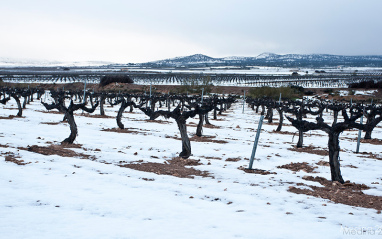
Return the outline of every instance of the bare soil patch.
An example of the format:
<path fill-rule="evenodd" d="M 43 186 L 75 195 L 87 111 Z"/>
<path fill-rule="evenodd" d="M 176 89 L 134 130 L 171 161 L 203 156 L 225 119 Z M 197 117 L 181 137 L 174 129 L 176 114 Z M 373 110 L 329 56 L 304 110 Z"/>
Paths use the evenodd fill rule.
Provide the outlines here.
<path fill-rule="evenodd" d="M 202 136 L 200 137 L 195 135 L 191 137 L 189 137 L 190 142 L 191 141 L 198 142 L 208 142 L 215 143 L 224 144 L 228 143 L 228 141 L 222 140 L 215 140 L 213 139 L 217 137 L 215 136 Z M 177 140 L 181 140 L 181 138 L 177 137 L 170 136 L 167 135 L 164 137 L 168 138 L 172 138 Z"/>
<path fill-rule="evenodd" d="M 22 116 L 21 117 L 13 115 L 10 115 L 6 117 L 2 117 L 1 115 L 0 119 L 6 119 L 7 121 L 7 119 L 22 118 L 26 118 Z"/>
<path fill-rule="evenodd" d="M 119 166 L 141 171 L 150 172 L 160 175 L 169 175 L 181 178 L 194 178 L 194 176 L 209 177 L 213 177 L 206 171 L 198 170 L 192 167 L 185 167 L 188 166 L 194 166 L 201 165 L 200 160 L 186 159 L 180 157 L 176 157 L 169 160 L 164 163 L 159 163 L 145 162 L 147 163 L 140 162 L 125 164 L 121 164 L 117 166 Z"/>
<path fill-rule="evenodd" d="M 73 144 L 65 143 L 61 143 L 61 146 L 64 148 L 82 148 L 82 144 Z"/>
<path fill-rule="evenodd" d="M 382 157 L 380 155 L 374 154 L 370 152 L 363 152 L 360 154 L 364 155 L 359 157 L 368 158 L 374 159 L 381 160 L 382 160 Z"/>
<path fill-rule="evenodd" d="M 204 157 L 206 159 L 220 160 L 222 160 L 222 158 L 218 157 L 211 157 L 201 156 Z"/>
<path fill-rule="evenodd" d="M 152 133 L 149 133 L 152 131 L 148 130 L 135 128 L 127 128 L 123 129 L 117 128 L 111 128 L 109 129 L 102 129 L 101 131 L 111 132 L 122 133 L 123 133 L 140 134 L 145 135 L 145 136 Z"/>
<path fill-rule="evenodd" d="M 75 115 L 87 117 L 92 118 L 114 118 L 116 117 L 105 115 L 93 114 L 85 113 L 81 113 L 79 114 L 75 114 Z"/>
<path fill-rule="evenodd" d="M 241 166 L 237 169 L 242 170 L 247 173 L 258 174 L 262 175 L 277 174 L 276 172 L 273 172 L 260 169 L 249 169 L 242 166 Z"/>
<path fill-rule="evenodd" d="M 318 162 L 317 161 L 316 165 L 323 166 L 330 166 L 329 162 L 325 161 L 322 161 L 322 160 Z"/>
<path fill-rule="evenodd" d="M 224 144 L 228 143 L 228 141 L 222 140 L 215 140 L 213 139 L 217 137 L 215 136 L 202 136 L 200 137 L 195 135 L 191 137 L 190 136 L 190 141 L 201 142 L 210 142 L 215 143 Z"/>
<path fill-rule="evenodd" d="M 170 121 L 156 120 L 145 120 L 143 121 L 153 123 L 166 124 L 170 124 L 171 122 Z"/>
<path fill-rule="evenodd" d="M 193 122 L 189 122 L 191 123 L 187 123 L 186 126 L 189 127 L 197 127 L 197 124 Z"/>
<path fill-rule="evenodd" d="M 269 132 L 274 133 L 286 135 L 297 135 L 297 132 L 291 133 L 293 132 L 283 131 L 278 131 L 274 130 Z"/>
<path fill-rule="evenodd" d="M 228 158 L 224 161 L 233 162 L 237 162 L 241 160 L 241 158 L 239 157 L 235 158 Z"/>
<path fill-rule="evenodd" d="M 364 194 L 362 190 L 366 190 L 370 188 L 363 184 L 358 184 L 347 182 L 344 184 L 337 182 L 333 182 L 321 177 L 316 177 L 306 176 L 302 178 L 305 180 L 317 182 L 325 187 L 312 186 L 301 183 L 296 185 L 309 187 L 313 190 L 307 189 L 303 189 L 292 186 L 287 191 L 298 194 L 303 194 L 320 198 L 328 199 L 334 202 L 352 206 L 368 208 L 372 208 L 378 210 L 382 210 L 382 197 Z"/>
<path fill-rule="evenodd" d="M 374 138 L 375 139 L 362 139 L 360 140 L 362 144 L 363 143 L 368 143 L 376 145 L 382 145 L 382 140 Z"/>
<path fill-rule="evenodd" d="M 110 129 L 102 129 L 101 131 L 113 132 L 120 133 L 125 133 L 138 134 L 142 132 L 134 130 L 133 130 L 129 128 L 122 129 L 118 128 L 112 128 Z"/>
<path fill-rule="evenodd" d="M 7 152 L 6 154 L 5 152 L 5 160 L 6 162 L 10 162 L 14 163 L 18 165 L 26 165 L 32 163 L 30 162 L 26 162 L 23 160 L 17 158 L 20 158 L 20 156 L 17 156 L 11 152 Z"/>
<path fill-rule="evenodd" d="M 40 124 L 52 125 L 67 124 L 67 122 L 66 121 L 62 121 L 60 122 L 41 122 Z"/>
<path fill-rule="evenodd" d="M 75 151 L 65 148 L 80 148 L 82 147 L 74 144 L 75 145 L 62 144 L 64 145 L 59 145 L 41 146 L 33 145 L 26 148 L 22 147 L 18 147 L 18 149 L 23 150 L 25 150 L 45 155 L 57 155 L 65 157 L 74 157 L 84 159 L 95 159 L 95 157 L 90 155 L 75 152 Z"/>
<path fill-rule="evenodd" d="M 172 122 L 168 121 L 161 120 L 157 120 L 143 119 L 145 120 L 137 119 L 128 119 L 131 121 L 145 122 L 154 123 L 165 124 L 169 124 Z"/>
<path fill-rule="evenodd" d="M 280 124 L 278 122 L 274 122 L 270 123 L 268 121 L 264 122 L 268 125 L 277 126 Z"/>
<path fill-rule="evenodd" d="M 327 156 L 328 154 L 328 150 L 320 149 L 317 147 L 312 146 L 310 145 L 311 146 L 307 146 L 300 148 L 295 147 L 291 148 L 289 148 L 287 149 L 293 151 L 298 152 L 303 152 L 313 154 L 324 156 Z"/>
<path fill-rule="evenodd" d="M 290 164 L 286 164 L 281 166 L 279 166 L 276 168 L 288 169 L 295 172 L 299 171 L 303 171 L 309 173 L 318 173 L 315 171 L 314 170 L 318 167 L 314 166 L 314 167 L 309 165 L 307 162 L 297 163 L 293 163 L 291 162 Z"/>
<path fill-rule="evenodd" d="M 206 124 L 202 127 L 213 129 L 219 129 L 222 127 L 214 125 L 210 124 Z"/>
<path fill-rule="evenodd" d="M 0 119 L 12 119 L 16 117 L 12 115 L 7 116 L 9 117 L 0 116 Z"/>

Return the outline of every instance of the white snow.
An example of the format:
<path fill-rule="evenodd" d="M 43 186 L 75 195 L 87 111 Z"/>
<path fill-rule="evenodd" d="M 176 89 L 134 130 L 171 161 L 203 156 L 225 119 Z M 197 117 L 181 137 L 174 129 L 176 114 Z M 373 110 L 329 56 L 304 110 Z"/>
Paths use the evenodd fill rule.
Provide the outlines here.
<path fill-rule="evenodd" d="M 376 234 L 381 233 L 382 217 L 376 210 L 355 207 L 334 203 L 328 200 L 290 193 L 287 188 L 302 182 L 309 185 L 321 185 L 301 179 L 304 175 L 319 176 L 330 179 L 329 167 L 318 166 L 317 173 L 294 172 L 276 167 L 293 162 L 307 162 L 314 167 L 319 160 L 329 161 L 327 156 L 293 152 L 287 149 L 296 144 L 297 136 L 277 134 L 270 132 L 278 127 L 264 122 L 253 167 L 278 173 L 269 175 L 247 174 L 237 168 L 241 166 L 248 167 L 251 152 L 260 115 L 247 108 L 243 114 L 241 102 L 237 103 L 217 121 L 210 118 L 211 123 L 222 127 L 218 129 L 204 128 L 203 135 L 216 136 L 216 140 L 227 140 L 228 144 L 192 142 L 192 159 L 200 159 L 203 164 L 194 168 L 210 172 L 215 178 L 200 178 L 188 179 L 143 172 L 117 166 L 120 161 L 132 162 L 139 160 L 162 163 L 178 154 L 181 149 L 181 141 L 165 137 L 179 135 L 175 122 L 168 120 L 170 124 L 161 124 L 144 121 L 147 117 L 137 110 L 132 114 L 125 111 L 123 121 L 125 127 L 143 131 L 138 134 L 127 134 L 101 131 L 101 129 L 118 127 L 114 118 L 91 118 L 75 115 L 79 133 L 75 143 L 82 144 L 84 149 L 72 149 L 77 152 L 94 155 L 96 160 L 62 157 L 54 155 L 47 156 L 19 149 L 31 145 L 49 146 L 52 142 L 56 145 L 70 134 L 68 124 L 48 125 L 42 122 L 60 122 L 64 115 L 43 113 L 44 109 L 39 101 L 33 101 L 23 112 L 24 118 L 0 119 L 0 145 L 9 145 L 0 149 L 0 238 L 204 238 L 360 238 L 359 234 L 351 235 L 361 227 L 373 229 Z M 382 196 L 382 162 L 355 154 L 357 131 L 345 131 L 341 138 L 342 174 L 345 180 L 368 185 L 373 188 L 363 193 Z M 327 136 L 318 130 L 304 136 L 304 144 L 326 148 Z M 12 100 L 5 105 L 0 105 L 0 116 L 16 115 L 16 103 Z M 30 164 L 21 166 L 4 160 L 5 154 L 11 152 Z M 361 151 L 382 154 L 380 145 L 362 144 Z M 117 106 L 106 108 L 106 115 L 115 116 L 118 110 Z M 381 126 L 373 131 L 372 138 L 382 138 Z M 282 131 L 297 132 L 291 125 L 284 125 Z M 376 238 L 377 235 L 363 233 L 362 238 Z M 237 162 L 229 162 L 224 160 L 238 157 L 243 159 Z M 189 135 L 195 134 L 196 127 L 188 127 Z M 205 157 L 217 157 L 223 160 L 209 159 Z M 198 123 L 198 118 L 187 121 Z M 331 116 L 325 115 L 329 122 Z M 352 165 L 359 168 L 346 167 Z"/>
<path fill-rule="evenodd" d="M 358 95 L 372 95 L 376 92 L 378 92 L 378 90 L 354 90 L 351 89 L 347 90 L 339 90 L 338 93 L 340 96 L 348 96 L 349 94 Z"/>

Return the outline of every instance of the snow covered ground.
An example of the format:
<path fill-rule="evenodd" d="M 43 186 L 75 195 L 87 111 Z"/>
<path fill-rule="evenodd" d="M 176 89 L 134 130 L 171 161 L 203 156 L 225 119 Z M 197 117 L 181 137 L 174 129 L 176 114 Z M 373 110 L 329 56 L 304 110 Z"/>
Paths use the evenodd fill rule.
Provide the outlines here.
<path fill-rule="evenodd" d="M 288 188 L 299 183 L 320 186 L 320 184 L 302 179 L 304 175 L 319 176 L 330 179 L 330 171 L 328 166 L 318 166 L 317 173 L 296 172 L 276 167 L 293 162 L 306 162 L 313 166 L 320 161 L 328 161 L 328 156 L 288 151 L 296 144 L 297 136 L 273 133 L 277 126 L 264 122 L 254 163 L 254 167 L 278 173 L 269 175 L 249 174 L 237 168 L 241 166 L 248 167 L 259 116 L 247 107 L 244 112 L 239 101 L 223 116 L 218 116 L 219 120 L 210 120 L 217 128 L 204 128 L 203 135 L 216 136 L 215 140 L 226 140 L 228 144 L 191 142 L 193 158 L 201 161 L 202 165 L 193 167 L 210 172 L 213 177 L 182 178 L 139 171 L 118 166 L 120 161 L 131 162 L 138 161 L 163 163 L 178 154 L 181 149 L 181 141 L 171 138 L 179 135 L 175 122 L 169 118 L 168 125 L 145 121 L 147 117 L 137 110 L 133 113 L 124 112 L 123 122 L 126 128 L 132 128 L 141 132 L 137 134 L 109 132 L 100 130 L 118 127 L 114 118 L 92 118 L 75 115 L 79 133 L 75 143 L 83 145 L 73 151 L 94 156 L 96 160 L 64 157 L 53 155 L 43 155 L 17 148 L 34 145 L 45 146 L 59 143 L 69 135 L 69 126 L 63 122 L 56 125 L 44 124 L 61 122 L 63 115 L 46 113 L 39 101 L 34 101 L 23 111 L 23 118 L 0 119 L 0 238 L 206 238 L 379 238 L 382 230 L 382 216 L 375 210 L 333 203 L 329 200 L 288 192 Z M 345 131 L 341 138 L 342 174 L 345 180 L 365 184 L 373 188 L 363 192 L 382 197 L 382 161 L 355 154 L 357 131 Z M 326 148 L 327 136 L 321 132 L 306 133 L 303 144 Z M 16 104 L 12 99 L 5 106 L 0 104 L 0 116 L 17 115 Z M 382 155 L 381 146 L 361 143 L 361 151 Z M 29 164 L 21 165 L 3 160 L 7 154 L 17 156 Z M 112 116 L 117 114 L 118 106 L 106 108 L 106 114 Z M 382 130 L 379 126 L 373 133 L 372 138 L 382 138 Z M 285 124 L 282 131 L 297 132 L 292 126 Z M 187 128 L 190 135 L 195 134 L 196 126 Z M 241 158 L 238 162 L 225 161 L 229 158 Z M 367 232 L 361 232 L 359 228 L 367 228 Z M 198 118 L 187 121 L 198 123 Z"/>

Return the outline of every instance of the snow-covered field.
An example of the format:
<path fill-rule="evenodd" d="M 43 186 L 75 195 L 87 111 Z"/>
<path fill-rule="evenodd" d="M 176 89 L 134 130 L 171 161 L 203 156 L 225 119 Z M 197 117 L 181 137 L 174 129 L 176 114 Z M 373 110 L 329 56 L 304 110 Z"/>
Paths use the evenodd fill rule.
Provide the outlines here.
<path fill-rule="evenodd" d="M 137 109 L 132 113 L 125 112 L 123 122 L 126 128 L 132 128 L 141 133 L 131 134 L 100 131 L 117 127 L 115 118 L 92 118 L 75 115 L 79 133 L 75 143 L 83 145 L 73 151 L 95 156 L 95 160 L 63 157 L 55 155 L 46 156 L 18 148 L 34 145 L 45 146 L 59 143 L 69 135 L 69 126 L 63 122 L 56 125 L 42 124 L 49 122 L 55 123 L 62 121 L 63 115 L 46 113 L 39 101 L 34 101 L 23 112 L 23 118 L 0 119 L 0 238 L 201 238 L 380 238 L 382 233 L 382 216 L 375 210 L 333 203 L 329 200 L 288 192 L 288 188 L 299 183 L 320 186 L 320 184 L 302 179 L 304 175 L 319 176 L 330 179 L 329 167 L 316 165 L 320 160 L 328 161 L 328 156 L 296 152 L 288 150 L 296 144 L 297 136 L 273 133 L 277 126 L 264 122 L 253 167 L 278 173 L 269 175 L 249 174 L 237 168 L 248 166 L 259 118 L 258 114 L 247 108 L 242 112 L 242 105 L 238 102 L 218 120 L 209 121 L 220 128 L 204 128 L 203 135 L 216 136 L 215 140 L 227 140 L 228 144 L 191 142 L 193 158 L 201 161 L 202 165 L 193 167 L 210 172 L 213 177 L 182 178 L 139 171 L 118 166 L 120 161 L 130 162 L 137 161 L 162 163 L 176 156 L 181 151 L 181 141 L 170 138 L 179 134 L 176 124 L 171 118 L 168 125 L 145 121 L 147 117 Z M 365 184 L 373 188 L 363 192 L 382 197 L 382 162 L 355 154 L 357 131 L 345 131 L 341 139 L 342 174 L 345 180 Z M 306 134 L 303 145 L 327 148 L 327 137 L 323 132 L 316 131 Z M 306 162 L 317 167 L 317 173 L 295 172 L 277 167 L 291 162 Z M 5 106 L 0 104 L 0 116 L 17 115 L 16 104 L 12 99 Z M 361 144 L 361 150 L 381 155 L 381 145 Z M 29 164 L 21 165 L 5 161 L 5 156 L 12 154 Z M 112 116 L 117 114 L 118 106 L 106 108 L 106 114 Z M 374 130 L 372 137 L 382 139 L 381 126 Z M 284 125 L 282 131 L 297 132 L 291 125 Z M 190 135 L 195 133 L 196 127 L 187 127 Z M 236 162 L 226 161 L 227 158 L 242 158 Z M 198 123 L 197 117 L 187 121 Z M 365 233 L 359 228 L 367 228 Z"/>

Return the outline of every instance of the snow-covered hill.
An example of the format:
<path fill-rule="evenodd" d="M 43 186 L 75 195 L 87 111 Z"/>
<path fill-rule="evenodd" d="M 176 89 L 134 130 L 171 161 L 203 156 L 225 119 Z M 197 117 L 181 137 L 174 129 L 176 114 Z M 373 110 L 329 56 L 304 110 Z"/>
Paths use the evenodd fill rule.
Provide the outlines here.
<path fill-rule="evenodd" d="M 347 66 L 364 67 L 368 66 L 373 67 L 382 67 L 382 56 L 378 55 L 350 56 L 322 54 L 290 54 L 280 55 L 272 53 L 263 53 L 255 57 L 246 57 L 232 56 L 221 58 L 215 58 L 200 54 L 197 54 L 183 57 L 179 57 L 151 62 L 140 64 L 138 65 L 158 67 L 195 67 L 218 66 L 266 66 L 289 67 L 317 67 L 338 66 L 342 65 Z"/>
<path fill-rule="evenodd" d="M 347 56 L 341 55 L 319 54 L 288 54 L 282 55 L 266 52 L 254 57 L 231 56 L 220 58 L 216 58 L 200 54 L 196 54 L 188 56 L 178 57 L 143 63 L 128 63 L 124 64 L 102 61 L 84 61 L 68 62 L 56 61 L 38 60 L 24 59 L 0 58 L 0 67 L 53 67 L 57 66 L 66 67 L 84 67 L 88 66 L 93 67 L 124 67 L 128 65 L 130 66 L 155 67 L 205 67 L 228 66 L 259 66 L 282 67 L 335 67 L 339 66 L 356 67 L 382 67 L 382 56 L 380 55 Z"/>

